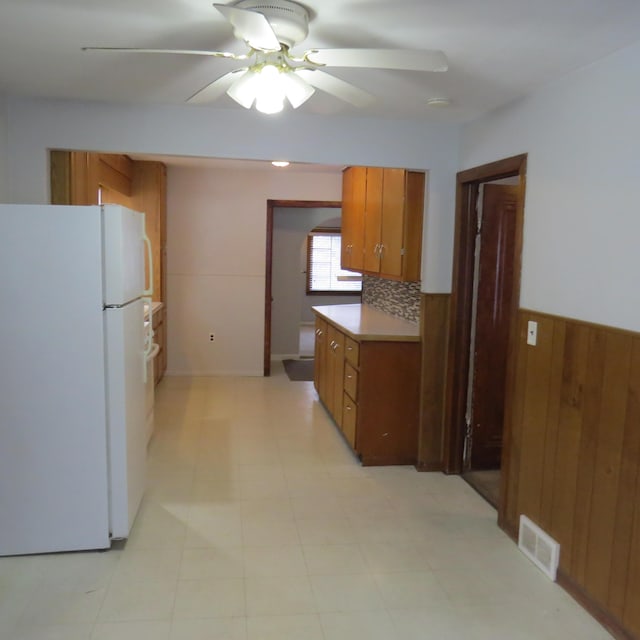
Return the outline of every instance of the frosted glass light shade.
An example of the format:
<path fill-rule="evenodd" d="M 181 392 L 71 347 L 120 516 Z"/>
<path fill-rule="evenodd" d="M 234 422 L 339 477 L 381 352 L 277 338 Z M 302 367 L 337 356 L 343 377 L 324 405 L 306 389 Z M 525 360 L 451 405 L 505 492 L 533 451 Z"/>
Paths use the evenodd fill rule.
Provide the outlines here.
<path fill-rule="evenodd" d="M 228 88 L 227 93 L 230 97 L 246 109 L 250 109 L 256 99 L 257 87 L 257 74 L 250 70 L 248 70 Z"/>
<path fill-rule="evenodd" d="M 287 98 L 293 108 L 297 108 L 309 99 L 314 94 L 315 90 L 314 88 L 294 72 L 283 74 L 282 78 Z"/>

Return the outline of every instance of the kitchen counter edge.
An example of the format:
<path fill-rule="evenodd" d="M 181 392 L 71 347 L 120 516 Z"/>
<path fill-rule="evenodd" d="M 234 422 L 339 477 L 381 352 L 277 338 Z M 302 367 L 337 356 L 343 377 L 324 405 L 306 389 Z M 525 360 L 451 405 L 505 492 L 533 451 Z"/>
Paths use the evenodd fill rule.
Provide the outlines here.
<path fill-rule="evenodd" d="M 319 316 L 336 326 L 349 336 L 358 341 L 416 342 L 420 342 L 420 331 L 419 324 L 400 318 L 379 310 L 367 304 L 349 304 L 347 305 L 335 305 L 313 306 L 312 310 Z"/>

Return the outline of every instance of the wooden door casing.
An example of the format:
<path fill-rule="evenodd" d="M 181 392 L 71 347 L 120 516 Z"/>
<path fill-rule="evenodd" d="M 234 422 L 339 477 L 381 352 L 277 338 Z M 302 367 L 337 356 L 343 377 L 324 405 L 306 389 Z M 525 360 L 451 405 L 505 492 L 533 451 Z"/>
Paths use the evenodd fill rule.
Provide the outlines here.
<path fill-rule="evenodd" d="M 451 297 L 450 301 L 444 408 L 443 443 L 443 468 L 446 473 L 460 473 L 462 469 L 468 378 L 469 374 L 470 330 L 472 314 L 474 253 L 476 227 L 475 206 L 479 185 L 517 175 L 520 189 L 516 214 L 515 248 L 514 253 L 512 307 L 510 311 L 509 345 L 507 371 L 505 417 L 505 428 L 503 434 L 503 447 L 508 452 L 510 436 L 510 416 L 513 410 L 511 402 L 514 373 L 516 362 L 514 351 L 517 311 L 519 297 L 522 248 L 522 236 L 524 221 L 524 197 L 526 182 L 527 155 L 522 154 L 457 173 L 455 234 Z M 498 509 L 498 521 L 503 526 L 505 495 L 509 489 L 505 482 L 510 462 L 508 456 L 502 456 L 501 500 Z"/>

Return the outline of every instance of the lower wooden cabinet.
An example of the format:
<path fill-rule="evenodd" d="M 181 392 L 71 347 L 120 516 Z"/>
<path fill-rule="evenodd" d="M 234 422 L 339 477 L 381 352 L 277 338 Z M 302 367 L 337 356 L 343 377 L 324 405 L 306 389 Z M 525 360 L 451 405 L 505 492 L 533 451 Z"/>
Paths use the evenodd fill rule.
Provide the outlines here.
<path fill-rule="evenodd" d="M 416 464 L 418 450 L 420 351 L 420 343 L 415 341 L 379 340 L 357 340 L 323 318 L 316 316 L 316 353 L 315 386 L 320 399 L 347 441 L 364 465 Z"/>

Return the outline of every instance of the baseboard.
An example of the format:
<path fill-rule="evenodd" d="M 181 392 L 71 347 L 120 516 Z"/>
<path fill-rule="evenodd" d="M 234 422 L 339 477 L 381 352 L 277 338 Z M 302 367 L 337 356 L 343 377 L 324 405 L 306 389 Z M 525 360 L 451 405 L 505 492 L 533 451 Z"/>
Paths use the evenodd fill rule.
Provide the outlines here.
<path fill-rule="evenodd" d="M 287 359 L 297 359 L 301 356 L 297 353 L 293 354 L 272 354 L 271 356 L 271 360 L 272 362 L 277 361 L 281 361 Z"/>
<path fill-rule="evenodd" d="M 415 466 L 416 470 L 420 472 L 437 472 L 435 471 L 443 472 L 443 466 L 441 462 L 418 462 Z"/>
<path fill-rule="evenodd" d="M 568 575 L 560 569 L 558 569 L 556 582 L 568 593 L 612 635 L 619 640 L 638 640 L 637 637 L 624 628 L 620 622 L 609 612 L 604 609 L 590 597 L 588 593 Z"/>
<path fill-rule="evenodd" d="M 556 579 L 556 583 L 562 588 L 606 629 L 612 635 L 619 640 L 638 640 L 638 638 L 629 632 L 613 617 L 611 613 L 605 610 L 588 595 L 580 585 L 579 585 L 560 568 L 558 568 Z M 498 525 L 517 545 L 518 535 L 518 527 L 499 521 Z"/>
<path fill-rule="evenodd" d="M 165 377 L 220 377 L 224 376 L 233 377 L 264 377 L 264 372 L 261 370 L 226 370 L 204 371 L 183 371 L 167 370 L 165 373 Z"/>

